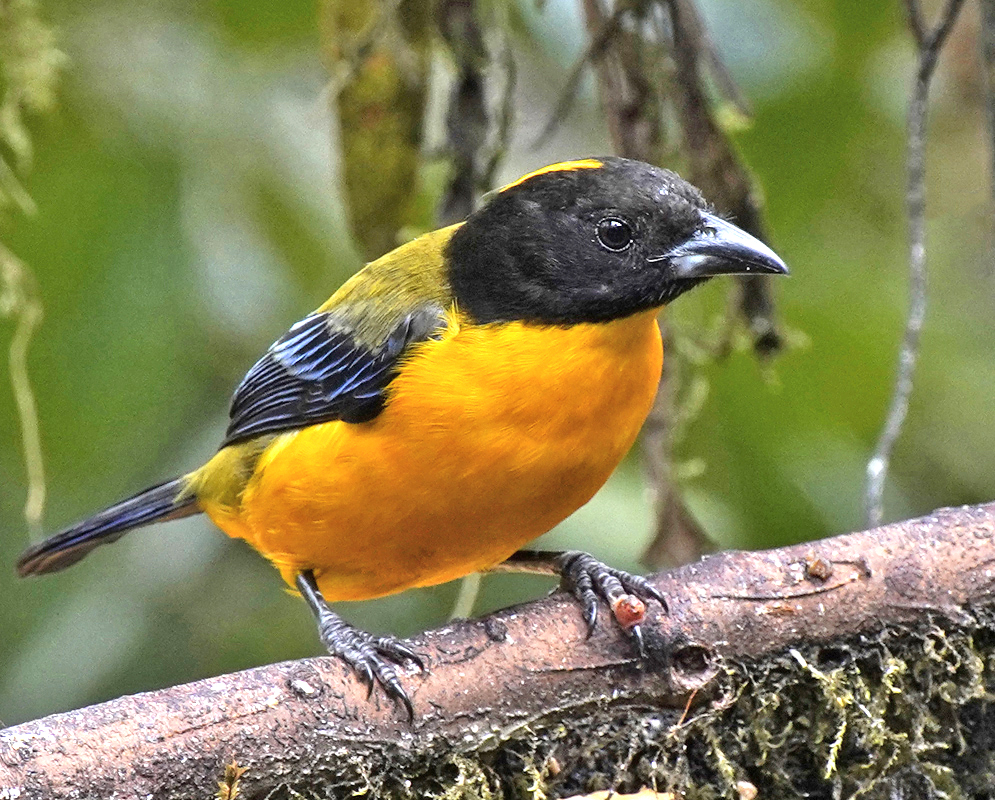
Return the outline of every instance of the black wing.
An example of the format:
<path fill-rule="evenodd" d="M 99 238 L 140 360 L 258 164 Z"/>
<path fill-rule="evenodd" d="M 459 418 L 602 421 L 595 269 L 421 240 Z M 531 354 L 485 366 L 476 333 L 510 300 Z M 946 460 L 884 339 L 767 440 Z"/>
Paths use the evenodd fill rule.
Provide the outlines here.
<path fill-rule="evenodd" d="M 385 390 L 395 375 L 399 358 L 412 343 L 439 336 L 446 324 L 444 311 L 435 305 L 411 312 L 398 323 L 380 346 L 372 349 L 356 342 L 350 332 L 335 326 L 334 311 L 313 313 L 294 325 L 249 371 L 234 394 L 230 410 L 230 421 L 222 447 L 262 434 L 296 429 L 306 425 L 335 420 L 358 423 L 371 420 L 383 410 Z"/>

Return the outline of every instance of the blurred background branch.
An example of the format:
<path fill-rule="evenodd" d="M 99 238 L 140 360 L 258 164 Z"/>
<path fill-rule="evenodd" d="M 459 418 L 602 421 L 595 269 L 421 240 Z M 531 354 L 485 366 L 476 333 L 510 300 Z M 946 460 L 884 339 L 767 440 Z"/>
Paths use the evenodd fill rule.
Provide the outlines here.
<path fill-rule="evenodd" d="M 934 28 L 926 28 L 917 0 L 906 0 L 906 8 L 911 32 L 917 44 L 918 63 L 908 109 L 908 185 L 906 198 L 909 226 L 909 310 L 900 351 L 894 391 L 874 453 L 867 466 L 866 505 L 867 525 L 879 525 L 883 516 L 883 497 L 892 451 L 902 429 L 908 410 L 926 310 L 926 146 L 929 90 L 940 52 L 963 4 L 963 0 L 948 0 Z"/>
<path fill-rule="evenodd" d="M 28 370 L 27 355 L 32 336 L 42 319 L 43 308 L 34 276 L 24 263 L 0 243 L 0 314 L 14 320 L 14 330 L 8 352 L 8 364 L 11 388 L 17 408 L 27 481 L 27 493 L 23 513 L 31 536 L 41 535 L 46 491 L 43 455 L 37 406 Z"/>
<path fill-rule="evenodd" d="M 57 49 L 54 33 L 43 21 L 33 0 L 11 0 L 0 5 L 0 181 L 0 212 L 15 210 L 26 215 L 32 215 L 37 209 L 22 181 L 31 169 L 33 151 L 26 116 L 52 111 L 59 73 L 64 64 L 64 55 Z M 28 347 L 44 312 L 36 280 L 31 270 L 4 245 L 0 243 L 0 315 L 13 319 L 14 329 L 8 352 L 10 382 L 17 410 L 27 483 L 27 495 L 23 512 L 32 536 L 41 535 L 46 493 L 44 464 L 37 404 L 28 369 Z"/>
<path fill-rule="evenodd" d="M 980 27 L 980 40 L 982 63 L 984 75 L 984 93 L 988 127 L 990 166 L 990 183 L 993 200 L 995 202 L 995 0 L 979 0 L 981 12 Z"/>

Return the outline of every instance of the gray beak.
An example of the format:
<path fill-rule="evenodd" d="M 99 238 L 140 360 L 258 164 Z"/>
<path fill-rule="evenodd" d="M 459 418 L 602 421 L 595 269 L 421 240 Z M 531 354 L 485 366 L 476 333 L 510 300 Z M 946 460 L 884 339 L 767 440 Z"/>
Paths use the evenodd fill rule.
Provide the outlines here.
<path fill-rule="evenodd" d="M 788 274 L 788 269 L 782 260 L 762 242 L 736 226 L 710 213 L 702 212 L 704 228 L 689 239 L 675 247 L 667 253 L 651 260 L 669 260 L 676 279 L 693 279 L 724 275 L 765 274 Z"/>

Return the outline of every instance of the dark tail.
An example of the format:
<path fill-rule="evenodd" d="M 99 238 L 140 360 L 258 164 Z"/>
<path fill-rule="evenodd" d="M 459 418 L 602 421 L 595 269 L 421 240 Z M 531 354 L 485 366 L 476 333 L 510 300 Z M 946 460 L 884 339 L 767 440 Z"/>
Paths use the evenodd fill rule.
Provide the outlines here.
<path fill-rule="evenodd" d="M 184 517 L 200 512 L 195 496 L 182 496 L 187 482 L 184 478 L 178 478 L 145 490 L 29 548 L 18 560 L 17 569 L 20 576 L 36 575 L 62 570 L 77 562 L 98 546 L 116 541 L 128 531 L 154 522 Z"/>

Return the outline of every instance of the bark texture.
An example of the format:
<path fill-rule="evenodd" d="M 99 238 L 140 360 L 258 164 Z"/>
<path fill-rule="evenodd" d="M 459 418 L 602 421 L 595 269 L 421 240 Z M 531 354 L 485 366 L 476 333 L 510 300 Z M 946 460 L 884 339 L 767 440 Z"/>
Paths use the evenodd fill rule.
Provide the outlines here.
<path fill-rule="evenodd" d="M 939 511 L 921 519 L 773 551 L 723 553 L 655 578 L 671 601 L 668 615 L 653 605 L 645 627 L 647 655 L 640 660 L 626 636 L 606 623 L 588 640 L 577 605 L 561 595 L 426 633 L 413 642 L 428 658 L 430 673 L 403 676 L 417 711 L 413 724 L 382 698 L 367 699 L 358 681 L 336 659 L 318 658 L 272 665 L 118 700 L 0 730 L 0 798 L 69 798 L 96 797 L 210 798 L 233 761 L 240 767 L 239 798 L 372 796 L 469 798 L 566 796 L 608 788 L 629 792 L 648 786 L 696 797 L 739 797 L 750 784 L 764 797 L 995 797 L 995 612 L 995 504 Z"/>

